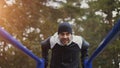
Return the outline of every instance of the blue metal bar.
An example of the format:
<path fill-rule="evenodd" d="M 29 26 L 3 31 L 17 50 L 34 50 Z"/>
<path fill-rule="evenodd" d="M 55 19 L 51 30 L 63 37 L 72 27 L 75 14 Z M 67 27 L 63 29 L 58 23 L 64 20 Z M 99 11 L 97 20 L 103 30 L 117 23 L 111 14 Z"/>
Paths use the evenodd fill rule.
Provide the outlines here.
<path fill-rule="evenodd" d="M 44 59 L 41 60 L 42 63 L 37 62 L 39 63 L 37 63 L 37 68 L 44 68 Z"/>
<path fill-rule="evenodd" d="M 118 36 L 119 33 L 120 35 L 120 20 L 119 20 L 108 34 L 103 40 L 100 44 L 99 46 L 94 52 L 89 59 L 87 63 L 86 61 L 86 65 L 85 63 L 86 68 L 92 68 L 92 61 L 101 53 L 99 52 L 103 52 L 102 51 L 107 45 L 109 43 L 113 40 Z"/>
<path fill-rule="evenodd" d="M 44 63 L 43 59 L 41 59 L 33 54 L 30 50 L 29 50 L 21 43 L 14 38 L 6 31 L 0 27 L 0 37 L 4 38 L 6 40 L 12 44 L 23 52 L 27 55 L 29 56 L 36 61 L 38 61 L 36 62 L 40 64 L 36 66 L 38 67 L 36 68 L 44 68 L 43 62 Z"/>

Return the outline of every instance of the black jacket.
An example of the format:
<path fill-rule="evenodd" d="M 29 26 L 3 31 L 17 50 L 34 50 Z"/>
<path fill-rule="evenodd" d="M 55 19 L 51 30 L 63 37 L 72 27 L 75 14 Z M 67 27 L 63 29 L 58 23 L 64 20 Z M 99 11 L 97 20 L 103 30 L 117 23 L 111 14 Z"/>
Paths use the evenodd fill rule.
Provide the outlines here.
<path fill-rule="evenodd" d="M 42 55 L 45 60 L 45 68 L 47 68 L 48 62 L 48 50 L 51 49 L 52 51 L 52 55 L 50 64 L 50 68 L 80 68 L 80 55 L 81 57 L 81 63 L 83 68 L 84 68 L 84 64 L 83 66 L 84 60 L 86 60 L 88 57 L 88 52 L 87 54 L 89 43 L 86 41 L 80 36 L 73 36 L 73 38 L 71 42 L 70 41 L 69 45 L 65 46 L 62 46 L 58 41 L 57 36 L 52 36 L 50 37 L 45 40 L 41 42 L 42 48 Z"/>

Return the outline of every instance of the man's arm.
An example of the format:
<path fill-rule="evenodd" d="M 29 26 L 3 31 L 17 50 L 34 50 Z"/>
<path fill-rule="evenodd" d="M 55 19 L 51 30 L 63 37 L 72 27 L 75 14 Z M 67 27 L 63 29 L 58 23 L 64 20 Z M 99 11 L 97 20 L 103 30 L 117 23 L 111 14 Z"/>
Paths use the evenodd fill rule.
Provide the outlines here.
<path fill-rule="evenodd" d="M 41 42 L 42 54 L 42 56 L 45 60 L 45 68 L 47 68 L 48 62 L 48 52 L 50 48 L 50 37 L 48 37 L 48 38 Z"/>
<path fill-rule="evenodd" d="M 82 64 L 82 68 L 84 68 L 84 64 L 88 59 L 88 51 L 89 43 L 84 39 L 83 39 L 81 52 L 81 58 Z"/>

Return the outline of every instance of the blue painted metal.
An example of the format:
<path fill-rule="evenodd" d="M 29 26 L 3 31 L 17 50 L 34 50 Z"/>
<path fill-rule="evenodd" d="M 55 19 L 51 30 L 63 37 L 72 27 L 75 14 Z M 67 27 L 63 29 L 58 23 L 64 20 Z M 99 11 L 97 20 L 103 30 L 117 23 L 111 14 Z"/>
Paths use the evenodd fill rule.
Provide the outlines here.
<path fill-rule="evenodd" d="M 102 51 L 107 45 L 109 43 L 113 40 L 118 36 L 119 33 L 120 35 L 120 20 L 119 20 L 108 34 L 103 40 L 100 44 L 99 46 L 94 52 L 86 63 L 85 66 L 85 68 L 92 68 L 92 62 Z"/>
<path fill-rule="evenodd" d="M 42 63 L 38 62 L 37 64 L 37 68 L 44 68 L 44 59 L 40 59 Z"/>
<path fill-rule="evenodd" d="M 0 27 L 0 37 L 4 38 L 6 40 L 12 44 L 20 50 L 33 59 L 38 63 L 37 68 L 44 68 L 44 60 L 39 58 L 39 57 L 36 56 L 28 49 L 21 43 L 14 38 L 6 31 Z"/>

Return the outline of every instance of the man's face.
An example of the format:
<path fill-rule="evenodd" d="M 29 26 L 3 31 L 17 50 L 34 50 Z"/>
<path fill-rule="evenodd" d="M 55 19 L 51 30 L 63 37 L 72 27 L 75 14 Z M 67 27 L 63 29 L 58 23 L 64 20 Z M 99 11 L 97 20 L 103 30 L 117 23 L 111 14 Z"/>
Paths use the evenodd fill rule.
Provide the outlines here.
<path fill-rule="evenodd" d="M 59 34 L 59 38 L 61 43 L 64 45 L 68 44 L 70 42 L 71 34 L 67 32 L 63 32 Z"/>

